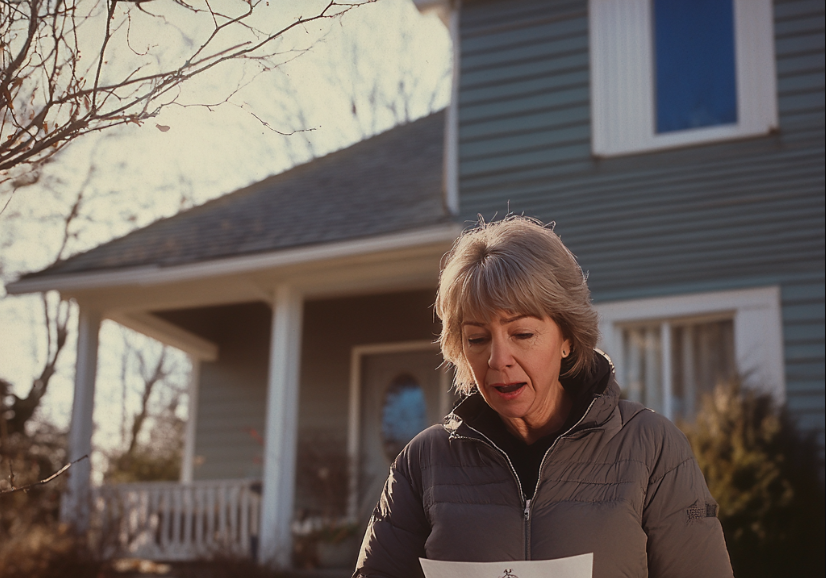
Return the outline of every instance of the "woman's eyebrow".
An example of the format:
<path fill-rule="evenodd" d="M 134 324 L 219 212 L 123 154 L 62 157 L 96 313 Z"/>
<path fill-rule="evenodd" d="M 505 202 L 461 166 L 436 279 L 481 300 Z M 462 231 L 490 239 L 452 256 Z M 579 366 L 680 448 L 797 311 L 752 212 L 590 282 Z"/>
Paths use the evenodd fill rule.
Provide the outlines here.
<path fill-rule="evenodd" d="M 521 319 L 529 317 L 533 317 L 532 315 L 524 314 L 520 314 L 515 316 L 503 319 L 501 323 L 506 324 L 511 323 Z"/>
<path fill-rule="evenodd" d="M 508 324 L 517 321 L 521 319 L 535 316 L 527 314 L 518 314 L 511 317 L 507 317 L 500 320 L 502 324 Z M 468 326 L 485 327 L 488 323 L 477 321 L 470 320 L 462 322 L 462 326 Z"/>

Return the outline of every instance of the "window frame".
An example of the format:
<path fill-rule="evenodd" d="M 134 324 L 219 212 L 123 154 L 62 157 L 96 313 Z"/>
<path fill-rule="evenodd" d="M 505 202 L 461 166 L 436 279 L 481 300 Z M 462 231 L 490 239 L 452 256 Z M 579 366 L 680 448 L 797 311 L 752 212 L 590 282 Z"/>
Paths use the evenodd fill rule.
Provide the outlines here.
<path fill-rule="evenodd" d="M 735 54 L 738 122 L 734 124 L 697 128 L 658 134 L 654 131 L 656 125 L 653 41 L 651 0 L 589 0 L 589 35 L 591 84 L 592 152 L 596 157 L 607 157 L 646 152 L 768 134 L 778 129 L 777 95 L 775 66 L 772 0 L 734 0 Z"/>
<path fill-rule="evenodd" d="M 733 320 L 736 369 L 746 385 L 758 391 L 770 393 L 778 403 L 785 403 L 786 394 L 780 289 L 776 286 L 758 288 L 596 303 L 595 307 L 599 313 L 601 338 L 599 347 L 610 356 L 614 364 L 619 385 L 623 388 L 625 354 L 622 333 L 623 328 L 633 324 L 659 322 L 663 341 L 662 352 L 670 351 L 670 326 L 687 320 L 700 321 L 729 317 Z M 672 418 L 673 409 L 668 401 L 672 393 L 671 355 L 662 358 L 664 411 L 666 417 Z"/>

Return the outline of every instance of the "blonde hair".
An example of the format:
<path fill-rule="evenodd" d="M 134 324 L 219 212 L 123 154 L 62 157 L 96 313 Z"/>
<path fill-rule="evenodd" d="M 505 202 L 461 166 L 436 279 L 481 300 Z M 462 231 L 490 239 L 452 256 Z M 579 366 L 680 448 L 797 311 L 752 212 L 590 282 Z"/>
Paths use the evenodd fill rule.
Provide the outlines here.
<path fill-rule="evenodd" d="M 593 351 L 599 336 L 597 314 L 592 304 L 585 277 L 573 254 L 567 249 L 553 230 L 553 225 L 545 226 L 538 220 L 520 216 L 510 216 L 502 220 L 488 223 L 480 220 L 477 226 L 463 233 L 443 259 L 434 311 L 443 322 L 439 341 L 444 359 L 456 367 L 455 384 L 457 391 L 468 395 L 475 387 L 473 375 L 463 355 L 462 338 L 462 322 L 468 318 L 487 322 L 495 311 L 504 311 L 540 317 L 548 316 L 559 326 L 565 338 L 570 340 L 571 351 L 563 366 L 565 377 L 591 372 L 594 358 Z"/>

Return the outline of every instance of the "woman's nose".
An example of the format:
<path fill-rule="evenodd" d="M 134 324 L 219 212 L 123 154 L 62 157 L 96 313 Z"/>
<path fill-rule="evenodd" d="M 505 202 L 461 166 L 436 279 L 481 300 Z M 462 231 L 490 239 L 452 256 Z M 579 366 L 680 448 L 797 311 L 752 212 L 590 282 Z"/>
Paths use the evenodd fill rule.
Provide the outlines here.
<path fill-rule="evenodd" d="M 491 369 L 500 370 L 508 367 L 513 364 L 513 359 L 507 342 L 508 341 L 494 337 L 491 340 L 490 354 L 488 364 Z"/>

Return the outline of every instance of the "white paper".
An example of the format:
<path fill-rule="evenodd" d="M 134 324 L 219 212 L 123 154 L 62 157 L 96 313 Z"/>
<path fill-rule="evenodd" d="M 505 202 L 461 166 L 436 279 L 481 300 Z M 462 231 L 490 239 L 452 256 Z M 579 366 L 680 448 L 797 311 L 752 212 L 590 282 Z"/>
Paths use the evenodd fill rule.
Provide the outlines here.
<path fill-rule="evenodd" d="M 420 558 L 420 562 L 426 578 L 592 578 L 593 568 L 593 553 L 552 560 L 529 561 L 483 562 L 448 562 L 431 560 Z"/>

